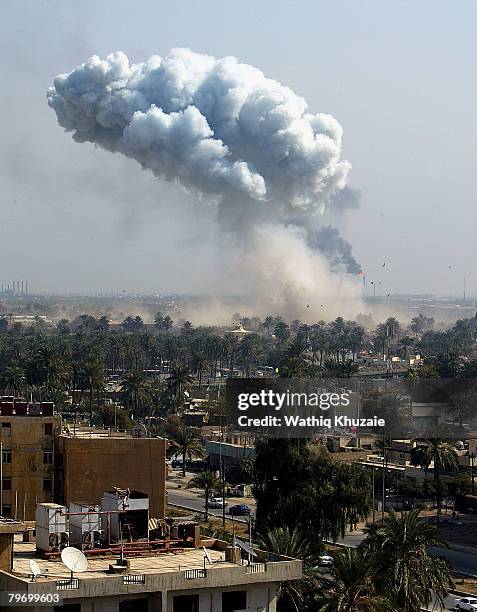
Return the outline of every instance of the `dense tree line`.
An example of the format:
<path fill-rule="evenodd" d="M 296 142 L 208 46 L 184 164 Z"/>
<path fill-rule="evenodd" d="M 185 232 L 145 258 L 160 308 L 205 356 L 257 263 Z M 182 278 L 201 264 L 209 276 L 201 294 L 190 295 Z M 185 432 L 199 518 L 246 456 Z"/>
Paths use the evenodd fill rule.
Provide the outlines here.
<path fill-rule="evenodd" d="M 282 377 L 349 377 L 357 371 L 356 360 L 361 354 L 406 356 L 419 352 L 425 357 L 420 372 L 421 377 L 475 377 L 477 373 L 477 360 L 468 356 L 476 340 L 477 319 L 460 320 L 448 331 L 433 331 L 433 320 L 420 315 L 406 328 L 392 316 L 373 330 L 368 330 L 354 321 L 347 321 L 340 317 L 329 323 L 306 324 L 296 320 L 289 324 L 279 317 L 242 319 L 241 323 L 252 332 L 241 335 L 215 327 L 194 327 L 188 320 L 175 324 L 168 315 L 157 313 L 153 327 L 145 325 L 140 316 L 126 317 L 119 329 L 111 328 L 107 318 L 82 315 L 72 321 L 60 320 L 54 329 L 46 328 L 43 319 L 29 327 L 16 323 L 10 325 L 7 318 L 0 319 L 0 388 L 4 393 L 29 396 L 36 400 L 52 400 L 60 407 L 68 405 L 68 391 L 74 406 L 79 406 L 89 413 L 92 420 L 109 375 L 122 381 L 121 393 L 113 399 L 121 402 L 135 416 L 155 413 L 159 405 L 165 414 L 176 412 L 183 402 L 185 389 L 194 381 L 199 387 L 224 370 L 232 373 L 239 367 L 247 377 L 259 366 L 273 367 Z M 160 368 L 171 373 L 167 386 L 160 382 L 157 373 Z"/>

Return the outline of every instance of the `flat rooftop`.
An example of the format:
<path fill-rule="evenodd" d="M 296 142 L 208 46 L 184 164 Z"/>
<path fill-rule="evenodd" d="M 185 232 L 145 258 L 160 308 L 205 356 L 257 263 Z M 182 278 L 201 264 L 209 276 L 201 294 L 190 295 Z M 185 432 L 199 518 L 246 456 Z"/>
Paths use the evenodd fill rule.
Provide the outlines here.
<path fill-rule="evenodd" d="M 36 543 L 26 542 L 19 535 L 14 538 L 13 570 L 8 572 L 0 570 L 0 591 L 17 591 L 29 594 L 39 594 L 61 592 L 66 601 L 99 597 L 163 592 L 171 592 L 202 588 L 221 588 L 247 584 L 269 582 L 274 583 L 302 578 L 302 561 L 288 557 L 274 556 L 268 561 L 266 552 L 255 549 L 258 556 L 251 565 L 238 559 L 236 563 L 225 561 L 226 542 L 210 538 L 202 541 L 212 563 L 204 563 L 204 552 L 202 548 L 184 548 L 175 552 L 163 552 L 156 554 L 149 551 L 140 556 L 127 556 L 129 567 L 123 574 L 109 573 L 109 566 L 116 564 L 119 555 L 108 552 L 88 556 L 88 570 L 81 573 L 75 573 L 72 581 L 69 570 L 63 565 L 60 558 L 46 559 L 36 554 Z M 42 574 L 32 581 L 30 562 L 34 558 Z"/>
<path fill-rule="evenodd" d="M 204 552 L 202 548 L 194 549 L 190 548 L 176 553 L 161 553 L 157 555 L 146 554 L 139 557 L 127 557 L 130 563 L 129 574 L 152 574 L 183 571 L 189 569 L 196 569 L 203 568 Z M 32 558 L 37 562 L 43 575 L 34 581 L 40 583 L 70 578 L 70 572 L 63 564 L 60 559 L 46 559 L 36 556 L 36 546 L 34 542 L 26 543 L 22 542 L 20 537 L 15 537 L 13 574 L 18 578 L 31 579 L 31 573 L 29 562 Z M 75 574 L 75 578 L 84 579 L 92 579 L 115 575 L 108 572 L 109 565 L 114 563 L 118 556 L 109 554 L 102 556 L 98 555 L 88 556 L 88 571 L 81 573 Z M 237 565 L 230 562 L 225 562 L 225 552 L 208 548 L 207 551 L 214 565 L 207 564 L 207 569 L 212 571 L 216 568 L 237 567 Z"/>

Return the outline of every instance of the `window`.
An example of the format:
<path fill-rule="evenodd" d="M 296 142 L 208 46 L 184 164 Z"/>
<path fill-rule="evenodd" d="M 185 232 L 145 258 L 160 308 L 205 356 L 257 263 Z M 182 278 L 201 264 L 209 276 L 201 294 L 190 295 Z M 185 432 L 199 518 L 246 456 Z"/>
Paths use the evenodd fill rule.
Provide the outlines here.
<path fill-rule="evenodd" d="M 53 435 L 53 424 L 51 423 L 45 423 L 44 426 L 44 434 L 47 435 Z"/>
<path fill-rule="evenodd" d="M 246 591 L 226 591 L 222 593 L 222 612 L 233 612 L 237 610 L 242 610 L 246 609 Z"/>
<path fill-rule="evenodd" d="M 3 490 L 6 491 L 10 491 L 11 489 L 11 478 L 3 478 L 2 482 L 3 484 Z"/>
<path fill-rule="evenodd" d="M 3 450 L 3 454 L 2 459 L 4 464 L 11 464 L 12 462 L 12 451 L 10 450 Z"/>
<path fill-rule="evenodd" d="M 43 481 L 43 491 L 51 491 L 52 489 L 52 479 L 50 478 L 44 478 Z"/>
<path fill-rule="evenodd" d="M 53 452 L 51 451 L 44 451 L 43 456 L 43 463 L 46 464 L 52 464 L 53 460 Z"/>
<path fill-rule="evenodd" d="M 5 505 L 4 503 L 3 508 L 3 517 L 6 518 L 12 518 L 12 509 L 11 505 Z"/>
<path fill-rule="evenodd" d="M 2 423 L 1 432 L 3 437 L 10 437 L 11 435 L 11 423 L 9 422 L 4 422 Z"/>
<path fill-rule="evenodd" d="M 186 595 L 174 596 L 173 601 L 173 612 L 199 612 L 199 594 L 193 594 L 191 595 Z"/>
<path fill-rule="evenodd" d="M 133 599 L 121 601 L 119 604 L 119 612 L 148 612 L 149 608 L 148 603 L 148 599 L 144 598 L 139 599 Z"/>

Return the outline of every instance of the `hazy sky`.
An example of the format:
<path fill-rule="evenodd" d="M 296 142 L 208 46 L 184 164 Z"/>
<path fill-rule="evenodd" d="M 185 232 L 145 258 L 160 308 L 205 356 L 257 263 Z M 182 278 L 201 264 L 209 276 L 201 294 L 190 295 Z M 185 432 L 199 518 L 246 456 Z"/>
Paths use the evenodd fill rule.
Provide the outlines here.
<path fill-rule="evenodd" d="M 134 162 L 74 141 L 58 127 L 55 113 L 47 106 L 45 94 L 57 73 L 69 71 L 92 55 L 122 50 L 134 61 L 143 61 L 153 54 L 163 55 L 178 45 L 219 56 L 231 55 L 256 66 L 307 99 L 311 111 L 332 113 L 344 127 L 344 157 L 353 163 L 350 185 L 362 192 L 361 209 L 348 212 L 341 226 L 369 280 L 381 281 L 380 292 L 461 293 L 465 275 L 468 293 L 476 293 L 477 209 L 475 182 L 477 175 L 477 81 L 475 72 L 477 3 L 472 0 L 419 0 L 251 1 L 197 0 L 171 1 L 149 0 L 0 0 L 0 186 L 0 280 L 26 279 L 36 291 L 105 291 L 181 292 L 234 291 L 234 279 L 221 270 L 213 208 L 206 209 L 176 187 L 158 182 Z M 194 222 L 185 224 L 184 215 Z"/>

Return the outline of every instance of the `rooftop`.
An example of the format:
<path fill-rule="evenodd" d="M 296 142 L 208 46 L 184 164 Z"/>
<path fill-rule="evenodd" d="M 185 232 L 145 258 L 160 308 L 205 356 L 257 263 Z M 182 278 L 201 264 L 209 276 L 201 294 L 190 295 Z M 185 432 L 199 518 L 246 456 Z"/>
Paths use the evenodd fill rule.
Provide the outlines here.
<path fill-rule="evenodd" d="M 162 553 L 158 555 L 148 555 L 130 558 L 130 567 L 128 573 L 135 574 L 150 574 L 170 572 L 178 572 L 189 569 L 203 568 L 204 552 L 202 548 L 198 549 L 191 548 L 175 553 Z M 15 536 L 13 574 L 20 578 L 31 580 L 30 560 L 35 559 L 39 566 L 44 577 L 37 578 L 35 582 L 51 582 L 60 579 L 70 579 L 70 572 L 63 564 L 60 559 L 43 559 L 36 556 L 36 544 L 32 542 L 21 542 L 21 536 Z M 88 556 L 88 571 L 74 576 L 82 580 L 108 576 L 113 576 L 109 571 L 109 565 L 115 562 L 116 556 L 108 555 L 99 556 Z M 215 569 L 219 567 L 236 567 L 236 564 L 224 561 L 225 553 L 218 550 L 208 549 L 209 556 L 215 564 L 207 568 Z"/>
<path fill-rule="evenodd" d="M 37 555 L 35 542 L 23 542 L 22 535 L 16 535 L 14 541 L 14 551 L 13 568 L 11 572 L 0 571 L 0 590 L 20 591 L 29 594 L 54 593 L 60 591 L 66 600 L 126 594 L 194 589 L 203 587 L 216 588 L 253 583 L 274 582 L 297 579 L 303 575 L 301 561 L 287 557 L 274 555 L 255 549 L 257 556 L 250 565 L 245 561 L 225 561 L 225 553 L 228 543 L 213 538 L 202 540 L 201 544 L 205 546 L 211 563 L 205 561 L 204 548 L 185 548 L 169 552 L 145 552 L 141 555 L 128 557 L 129 567 L 119 574 L 110 571 L 110 566 L 117 563 L 118 556 L 101 552 L 97 555 L 87 555 L 88 571 L 72 575 L 59 558 L 44 558 Z M 29 562 L 34 559 L 42 573 L 33 580 Z"/>

